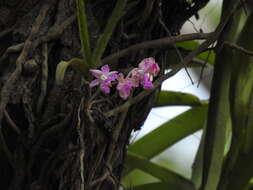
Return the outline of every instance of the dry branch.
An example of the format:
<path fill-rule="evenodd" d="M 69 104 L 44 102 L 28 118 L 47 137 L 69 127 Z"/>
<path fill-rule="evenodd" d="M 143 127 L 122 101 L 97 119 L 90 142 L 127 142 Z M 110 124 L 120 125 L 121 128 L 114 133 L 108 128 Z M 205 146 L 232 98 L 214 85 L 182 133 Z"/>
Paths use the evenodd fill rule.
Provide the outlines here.
<path fill-rule="evenodd" d="M 107 57 L 106 57 L 101 61 L 103 65 L 114 61 L 120 58 L 128 55 L 131 53 L 145 49 L 157 49 L 169 47 L 178 42 L 194 40 L 201 40 L 209 38 L 212 34 L 213 33 L 195 33 L 191 34 L 188 34 L 170 37 L 163 38 L 155 40 L 147 41 L 131 46 L 128 48 L 122 50 Z"/>

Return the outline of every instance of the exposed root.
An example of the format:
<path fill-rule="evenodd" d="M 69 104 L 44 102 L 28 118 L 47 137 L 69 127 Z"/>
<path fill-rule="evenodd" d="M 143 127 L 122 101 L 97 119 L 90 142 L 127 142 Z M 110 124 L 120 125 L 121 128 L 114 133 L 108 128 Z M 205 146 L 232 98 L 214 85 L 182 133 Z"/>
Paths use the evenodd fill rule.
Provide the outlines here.
<path fill-rule="evenodd" d="M 41 88 L 40 95 L 38 101 L 37 112 L 38 116 L 41 112 L 43 107 L 44 100 L 47 92 L 48 72 L 48 50 L 47 43 L 45 43 L 44 45 L 43 43 L 43 48 L 42 52 L 44 60 L 43 60 L 41 68 Z"/>

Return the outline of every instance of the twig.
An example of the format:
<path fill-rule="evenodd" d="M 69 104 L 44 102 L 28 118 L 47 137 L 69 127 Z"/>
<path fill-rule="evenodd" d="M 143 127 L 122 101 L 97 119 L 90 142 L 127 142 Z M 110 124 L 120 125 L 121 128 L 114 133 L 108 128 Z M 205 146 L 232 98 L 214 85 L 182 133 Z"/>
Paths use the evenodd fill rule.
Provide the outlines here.
<path fill-rule="evenodd" d="M 65 29 L 76 19 L 76 15 L 73 15 L 67 19 L 62 23 L 59 26 L 58 24 L 53 26 L 52 27 L 48 32 L 47 35 L 41 37 L 37 39 L 33 42 L 33 49 L 34 49 L 40 45 L 42 43 L 46 43 L 52 40 L 54 40 L 58 38 L 60 38 L 60 36 Z M 24 42 L 22 42 L 22 43 L 14 45 L 8 48 L 7 49 L 3 55 L 0 59 L 0 64 L 7 58 L 10 53 L 15 53 L 21 51 L 24 46 Z"/>
<path fill-rule="evenodd" d="M 77 130 L 79 138 L 81 150 L 80 151 L 80 155 L 79 159 L 80 163 L 80 170 L 81 184 L 81 188 L 79 189 L 83 190 L 85 189 L 84 174 L 84 160 L 85 150 L 84 143 L 83 130 L 81 128 L 81 124 L 80 111 L 82 106 L 83 108 L 83 103 L 84 99 L 82 97 L 81 102 L 81 103 L 78 108 L 78 113 L 77 115 L 78 117 Z"/>
<path fill-rule="evenodd" d="M 27 103 L 25 103 L 23 104 L 25 115 L 29 123 L 28 126 L 29 124 L 29 131 L 28 136 L 31 140 L 33 138 L 35 131 L 35 118 L 31 105 Z"/>
<path fill-rule="evenodd" d="M 104 64 L 112 62 L 133 52 L 142 50 L 143 49 L 153 49 L 164 48 L 170 46 L 172 46 L 174 43 L 179 42 L 185 41 L 196 40 L 206 39 L 210 37 L 213 33 L 192 33 L 194 34 L 189 34 L 181 35 L 170 37 L 162 38 L 155 40 L 146 41 L 129 47 L 113 54 L 101 60 L 102 64 Z"/>
<path fill-rule="evenodd" d="M 9 54 L 14 53 L 21 51 L 24 46 L 24 42 L 16 45 L 11 46 L 8 48 L 7 49 L 0 59 L 0 64 L 7 58 Z"/>
<path fill-rule="evenodd" d="M 2 89 L 1 93 L 0 112 L 0 142 L 1 140 L 0 146 L 2 146 L 3 150 L 5 153 L 8 159 L 9 163 L 13 165 L 13 159 L 11 153 L 8 148 L 5 141 L 2 131 L 2 121 L 4 114 L 5 109 L 7 104 L 8 104 L 10 96 L 14 87 L 14 85 L 18 80 L 20 76 L 22 68 L 22 64 L 25 62 L 27 57 L 31 50 L 32 43 L 31 41 L 35 36 L 38 31 L 40 26 L 43 21 L 50 6 L 50 4 L 45 4 L 48 6 L 43 6 L 40 10 L 40 12 L 36 19 L 34 24 L 32 27 L 30 34 L 24 44 L 23 50 L 19 56 L 16 61 L 16 67 L 15 71 L 14 71 L 6 82 Z"/>
<path fill-rule="evenodd" d="M 168 73 L 164 75 L 163 75 L 157 79 L 154 83 L 154 88 L 145 90 L 138 95 L 132 98 L 131 98 L 126 102 L 122 105 L 114 109 L 109 111 L 110 112 L 105 113 L 105 116 L 108 117 L 115 115 L 118 113 L 122 112 L 129 108 L 132 105 L 140 101 L 146 96 L 150 94 L 160 86 L 162 82 L 168 78 L 169 78 L 176 74 L 182 68 L 181 64 L 180 66 L 178 66 Z"/>
<path fill-rule="evenodd" d="M 113 158 L 113 154 L 117 145 L 118 140 L 120 135 L 121 130 L 125 121 L 126 116 L 128 111 L 128 108 L 126 108 L 125 112 L 121 113 L 120 117 L 119 118 L 118 124 L 115 128 L 112 135 L 113 139 L 111 141 L 109 145 L 108 150 L 110 150 L 106 158 L 105 162 L 106 168 L 109 170 L 107 171 L 102 170 L 104 171 L 104 172 L 102 176 L 96 180 L 94 180 L 91 184 L 91 186 L 93 186 L 99 183 L 103 181 L 109 177 L 109 176 L 113 176 L 111 177 L 116 178 L 111 171 L 111 163 Z M 113 182 L 115 181 L 114 179 Z M 115 187 L 115 184 L 114 185 Z"/>
<path fill-rule="evenodd" d="M 21 133 L 21 131 L 20 130 L 15 123 L 11 118 L 6 110 L 4 111 L 4 115 L 8 124 L 10 125 L 14 132 L 18 134 L 19 136 Z"/>
<path fill-rule="evenodd" d="M 22 64 L 25 62 L 28 55 L 32 50 L 35 50 L 31 47 L 33 47 L 33 45 L 32 41 L 37 33 L 38 33 L 40 26 L 44 20 L 50 7 L 50 4 L 45 3 L 45 4 L 43 7 L 42 6 L 39 14 L 36 18 L 34 25 L 32 27 L 30 34 L 24 44 L 23 50 L 19 56 L 16 61 L 17 67 L 18 69 L 19 67 L 21 71 Z"/>
<path fill-rule="evenodd" d="M 72 117 L 73 110 L 72 109 L 68 115 L 67 115 L 63 121 L 55 125 L 48 129 L 44 132 L 41 135 L 37 141 L 37 142 L 34 146 L 31 151 L 30 162 L 29 160 L 30 165 L 30 169 L 32 167 L 35 160 L 37 152 L 39 151 L 42 144 L 45 140 L 46 139 L 52 135 L 53 135 L 57 132 L 64 128 L 70 121 Z"/>
<path fill-rule="evenodd" d="M 42 63 L 41 70 L 41 90 L 38 102 L 37 111 L 38 116 L 41 113 L 43 105 L 44 100 L 46 95 L 47 89 L 48 72 L 48 50 L 47 43 L 45 43 L 44 45 L 43 43 L 42 51 L 43 57 L 44 59 Z"/>
<path fill-rule="evenodd" d="M 7 145 L 4 137 L 2 131 L 2 125 L 0 122 L 0 151 L 4 153 L 6 155 L 1 155 L 2 157 L 6 156 L 7 160 L 14 170 L 15 167 L 14 160 L 12 155 Z"/>
<path fill-rule="evenodd" d="M 110 175 L 109 171 L 106 171 L 103 175 L 92 182 L 89 186 L 90 187 L 92 187 L 96 185 L 101 182 L 102 182 Z"/>
<path fill-rule="evenodd" d="M 190 80 L 193 85 L 193 80 L 189 73 L 187 68 L 183 61 L 183 57 L 181 53 L 177 47 L 176 46 L 174 42 L 173 45 L 172 43 L 174 49 L 175 49 L 178 56 L 180 60 L 180 63 L 182 63 L 186 73 Z M 172 37 L 172 35 L 170 31 L 165 24 L 163 20 L 162 9 L 161 11 L 161 6 L 159 6 L 159 21 L 162 26 L 167 33 L 169 37 Z"/>
<path fill-rule="evenodd" d="M 103 147 L 102 145 L 100 149 L 99 147 L 99 151 L 97 151 L 98 153 L 95 159 L 94 165 L 92 167 L 90 171 L 90 175 L 88 177 L 87 184 L 89 185 L 97 171 L 98 167 L 99 167 L 103 160 L 104 155 L 106 148 L 105 144 Z"/>
<path fill-rule="evenodd" d="M 75 21 L 76 17 L 76 15 L 73 15 L 71 16 L 59 25 L 57 24 L 53 26 L 52 27 L 48 32 L 48 34 L 39 38 L 36 40 L 35 41 L 33 47 L 34 48 L 38 47 L 38 45 L 42 44 L 40 43 L 45 43 L 50 41 L 53 40 L 57 39 L 61 37 L 61 35 L 66 28 L 74 21 Z"/>
<path fill-rule="evenodd" d="M 204 70 L 208 62 L 211 52 L 211 49 L 210 51 L 209 49 L 208 54 L 204 62 L 204 63 L 201 68 L 199 79 L 197 86 L 197 88 L 198 88 L 200 84 L 202 79 L 203 79 L 203 76 Z M 215 44 L 212 44 L 212 48 L 214 45 Z"/>
<path fill-rule="evenodd" d="M 118 189 L 117 188 L 116 183 L 119 183 L 120 184 L 119 180 L 117 178 L 113 173 L 112 171 L 112 167 L 110 165 L 106 164 L 104 165 L 106 166 L 108 170 L 110 175 L 108 177 L 112 184 L 113 184 L 114 190 Z"/>
<path fill-rule="evenodd" d="M 158 78 L 154 83 L 154 88 L 141 92 L 141 93 L 133 98 L 131 98 L 126 102 L 122 105 L 112 110 L 105 113 L 105 116 L 109 117 L 116 114 L 124 111 L 130 107 L 132 105 L 138 102 L 151 93 L 162 84 L 163 81 L 169 78 L 178 72 L 181 68 L 179 65 L 177 68 L 176 68 L 170 72 Z M 194 50 L 187 56 L 183 59 L 184 64 L 186 64 L 190 63 L 193 58 L 201 52 L 206 49 L 217 40 L 217 39 L 223 30 L 227 23 L 230 17 L 234 12 L 237 8 L 237 5 L 234 5 L 232 9 L 227 13 L 223 21 L 221 22 L 213 33 L 209 34 L 208 39 L 203 43 L 196 49 Z"/>
<path fill-rule="evenodd" d="M 239 51 L 247 55 L 252 56 L 253 56 L 253 51 L 248 50 L 243 47 L 233 43 L 226 41 L 225 40 L 224 45 L 230 46 L 229 47 L 231 48 Z"/>
<path fill-rule="evenodd" d="M 11 32 L 12 32 L 15 27 L 15 25 L 12 26 L 0 32 L 0 39 L 7 35 Z"/>

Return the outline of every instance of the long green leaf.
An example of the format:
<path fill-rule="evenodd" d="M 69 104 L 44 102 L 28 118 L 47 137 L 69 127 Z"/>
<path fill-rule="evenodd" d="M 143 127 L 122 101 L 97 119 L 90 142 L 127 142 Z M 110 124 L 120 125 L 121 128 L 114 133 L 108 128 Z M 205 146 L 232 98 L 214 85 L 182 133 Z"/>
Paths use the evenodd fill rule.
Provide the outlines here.
<path fill-rule="evenodd" d="M 159 179 L 163 182 L 168 184 L 168 185 L 176 187 L 182 190 L 189 190 L 194 189 L 193 185 L 190 181 L 176 173 L 169 170 L 168 169 L 151 162 L 148 160 L 138 155 L 131 152 L 128 152 L 128 156 L 126 161 L 128 165 L 130 165 L 135 168 L 137 168 Z"/>
<path fill-rule="evenodd" d="M 204 145 L 206 133 L 205 127 L 207 126 L 204 126 L 203 132 L 202 134 L 200 143 L 194 161 L 192 165 L 192 174 L 191 179 L 194 184 L 196 189 L 199 189 L 201 185 L 202 180 L 203 168 L 203 163 L 204 149 Z"/>
<path fill-rule="evenodd" d="M 165 106 L 172 106 L 179 105 L 198 106 L 203 105 L 203 102 L 196 96 L 191 94 L 179 92 L 173 91 L 161 91 L 158 96 L 156 101 L 154 107 Z"/>
<path fill-rule="evenodd" d="M 253 166 L 253 97 L 253 59 L 249 56 L 242 53 L 237 50 L 234 54 L 233 62 L 233 66 L 230 95 L 231 110 L 232 116 L 232 141 L 230 149 L 226 160 L 224 165 L 223 174 L 219 186 L 219 190 L 234 190 L 243 189 L 246 187 L 252 176 Z M 252 36 L 253 30 L 253 13 L 251 13 L 239 37 L 237 44 L 249 50 L 253 51 L 253 40 Z"/>
<path fill-rule="evenodd" d="M 97 46 L 93 55 L 93 59 L 94 67 L 95 67 L 99 66 L 100 62 L 100 60 L 111 37 L 117 24 L 121 17 L 122 17 L 125 6 L 127 2 L 127 0 L 117 0 L 116 6 L 115 7 L 108 21 L 104 31 L 100 38 L 99 38 Z"/>
<path fill-rule="evenodd" d="M 88 28 L 87 18 L 86 13 L 85 0 L 76 0 L 77 14 L 78 21 L 79 27 L 79 32 L 81 43 L 81 47 L 82 53 L 87 64 L 88 63 L 89 65 L 93 64 L 91 62 L 91 53 L 90 42 Z"/>
<path fill-rule="evenodd" d="M 195 107 L 183 113 L 162 125 L 148 134 L 137 141 L 131 145 L 130 145 L 128 150 L 149 159 L 157 155 L 169 147 L 183 138 L 193 133 L 202 128 L 206 117 L 207 111 L 207 105 L 203 105 L 205 106 Z"/>
<path fill-rule="evenodd" d="M 231 75 L 231 71 L 232 53 L 230 49 L 224 47 L 219 53 L 216 58 L 216 62 L 214 66 L 214 74 L 212 83 L 211 94 L 208 113 L 207 125 L 205 131 L 206 134 L 204 144 L 203 170 L 202 181 L 200 189 L 205 190 L 216 190 L 219 182 L 224 158 L 225 145 L 227 140 L 226 137 L 227 127 L 229 127 L 231 115 L 230 117 L 229 91 L 229 87 Z M 231 17 L 231 18 L 226 26 L 223 30 L 223 36 L 220 37 L 221 43 L 225 40 L 228 41 L 234 41 L 237 27 L 235 21 L 234 23 Z M 224 8 L 230 13 L 231 9 L 235 10 L 238 0 L 233 1 L 229 0 L 226 2 L 228 3 Z M 222 19 L 227 16 L 223 14 Z"/>
<path fill-rule="evenodd" d="M 156 183 L 151 183 L 140 185 L 138 185 L 130 188 L 133 190 L 171 190 L 169 189 L 174 190 L 182 190 L 181 186 L 177 184 L 173 185 L 167 183 L 161 182 L 154 182 Z"/>
<path fill-rule="evenodd" d="M 189 110 L 170 120 L 148 134 L 129 146 L 128 150 L 149 159 L 159 154 L 180 140 L 202 128 L 204 124 L 206 118 L 208 106 L 204 104 L 203 106 L 195 107 Z M 125 171 L 125 175 L 126 175 L 135 168 L 127 165 L 127 171 Z"/>

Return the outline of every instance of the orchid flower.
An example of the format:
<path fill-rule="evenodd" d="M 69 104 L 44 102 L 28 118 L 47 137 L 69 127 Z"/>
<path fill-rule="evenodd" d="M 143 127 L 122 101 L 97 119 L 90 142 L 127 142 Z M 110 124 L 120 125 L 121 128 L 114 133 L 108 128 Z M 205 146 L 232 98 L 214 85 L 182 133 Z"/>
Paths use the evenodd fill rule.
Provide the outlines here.
<path fill-rule="evenodd" d="M 139 81 L 139 82 L 143 87 L 143 88 L 147 89 L 149 88 L 153 88 L 153 83 L 152 85 L 153 77 L 156 76 L 157 76 L 160 70 L 159 65 L 156 63 L 154 58 L 150 57 L 150 58 L 143 59 L 139 64 L 138 66 L 139 66 L 138 68 L 134 68 L 129 74 L 135 81 Z"/>
<path fill-rule="evenodd" d="M 89 70 L 92 74 L 92 75 L 96 77 L 96 79 L 92 81 L 91 82 L 89 85 L 90 87 L 94 87 L 95 86 L 100 85 L 100 87 L 104 93 L 109 94 L 110 92 L 111 82 L 116 81 L 117 77 L 118 77 L 117 73 L 119 72 L 115 71 L 111 71 L 110 73 L 110 69 L 108 65 L 103 65 L 105 66 L 101 67 L 101 70 L 93 69 Z"/>
<path fill-rule="evenodd" d="M 124 78 L 124 76 L 121 72 L 118 76 L 118 82 L 117 89 L 119 92 L 120 97 L 123 99 L 127 99 L 131 93 L 131 91 L 133 87 L 137 87 L 138 86 L 138 82 L 137 84 L 136 81 L 131 78 Z"/>
<path fill-rule="evenodd" d="M 132 69 L 126 77 L 121 73 L 119 75 L 117 71 L 111 71 L 110 73 L 110 69 L 108 65 L 104 65 L 101 70 L 93 69 L 90 70 L 91 74 L 96 77 L 96 79 L 90 82 L 89 86 L 92 87 L 100 85 L 100 87 L 104 93 L 109 94 L 110 92 L 110 87 L 112 86 L 112 82 L 116 81 L 117 79 L 118 83 L 116 89 L 118 90 L 119 94 L 122 99 L 127 99 L 130 95 L 133 88 L 142 85 L 144 89 L 154 88 L 152 81 L 153 81 L 153 77 L 157 76 L 160 71 L 160 69 L 158 63 L 156 63 L 154 58 L 151 57 L 143 59 L 139 64 L 137 68 Z"/>
<path fill-rule="evenodd" d="M 157 76 L 160 71 L 159 65 L 156 63 L 154 58 L 152 57 L 148 58 L 146 58 L 141 61 L 138 66 L 140 67 L 138 68 L 144 71 L 144 73 L 148 73 L 152 76 Z"/>

